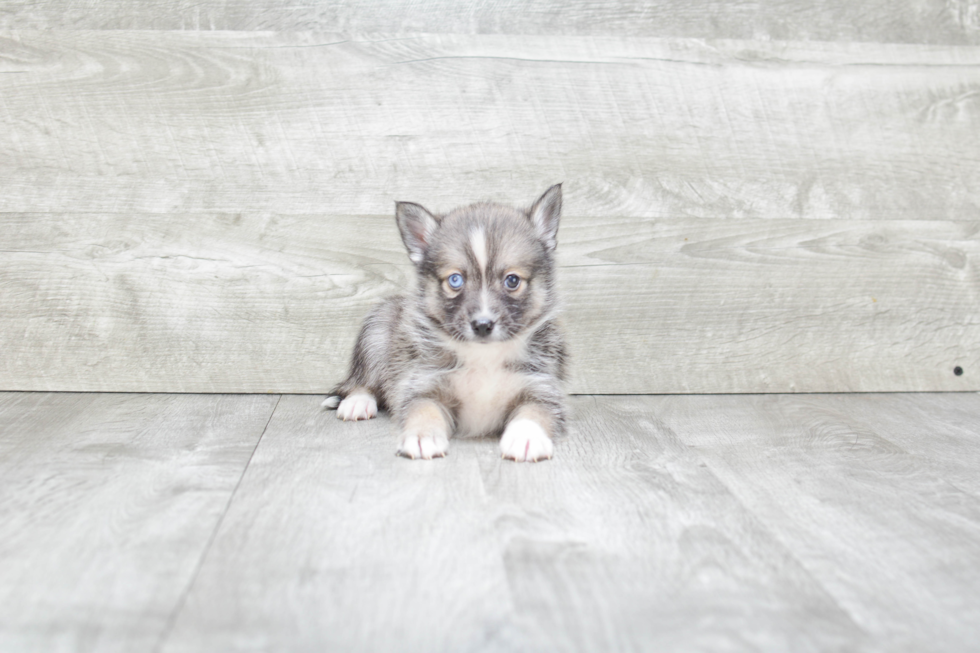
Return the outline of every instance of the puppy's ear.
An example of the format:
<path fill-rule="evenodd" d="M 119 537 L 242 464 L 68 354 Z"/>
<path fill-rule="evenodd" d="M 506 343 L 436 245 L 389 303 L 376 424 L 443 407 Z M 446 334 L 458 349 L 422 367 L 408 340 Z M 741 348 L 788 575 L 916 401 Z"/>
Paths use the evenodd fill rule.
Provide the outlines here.
<path fill-rule="evenodd" d="M 415 265 L 420 265 L 424 258 L 432 237 L 439 224 L 439 220 L 421 205 L 409 202 L 396 202 L 396 220 L 404 243 L 409 253 L 409 257 Z"/>
<path fill-rule="evenodd" d="M 560 183 L 548 189 L 534 204 L 530 210 L 529 217 L 537 232 L 539 237 L 544 243 L 548 249 L 553 250 L 557 245 L 557 232 L 559 223 L 562 200 L 562 191 Z"/>

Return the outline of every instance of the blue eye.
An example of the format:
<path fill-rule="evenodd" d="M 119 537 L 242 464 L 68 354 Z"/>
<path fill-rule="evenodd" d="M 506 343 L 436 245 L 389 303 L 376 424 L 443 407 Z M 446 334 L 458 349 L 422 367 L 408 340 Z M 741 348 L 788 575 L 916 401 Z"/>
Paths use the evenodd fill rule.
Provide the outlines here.
<path fill-rule="evenodd" d="M 458 290 L 463 287 L 464 281 L 462 275 L 458 273 L 454 273 L 447 278 L 447 282 L 450 288 L 454 290 Z"/>
<path fill-rule="evenodd" d="M 509 290 L 516 290 L 520 284 L 521 280 L 519 276 L 515 274 L 510 274 L 505 277 L 504 283 L 505 287 Z"/>

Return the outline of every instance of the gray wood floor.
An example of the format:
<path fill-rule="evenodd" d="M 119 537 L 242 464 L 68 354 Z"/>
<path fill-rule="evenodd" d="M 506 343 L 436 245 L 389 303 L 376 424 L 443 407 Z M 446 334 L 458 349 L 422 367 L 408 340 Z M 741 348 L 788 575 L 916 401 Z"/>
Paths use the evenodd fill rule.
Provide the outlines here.
<path fill-rule="evenodd" d="M 522 465 L 501 461 L 492 440 L 455 441 L 448 459 L 423 463 L 396 458 L 389 420 L 345 424 L 319 409 L 317 396 L 3 393 L 0 402 L 0 651 L 576 650 L 975 651 L 980 629 L 980 394 L 655 396 L 573 397 L 574 426 L 547 464 Z"/>

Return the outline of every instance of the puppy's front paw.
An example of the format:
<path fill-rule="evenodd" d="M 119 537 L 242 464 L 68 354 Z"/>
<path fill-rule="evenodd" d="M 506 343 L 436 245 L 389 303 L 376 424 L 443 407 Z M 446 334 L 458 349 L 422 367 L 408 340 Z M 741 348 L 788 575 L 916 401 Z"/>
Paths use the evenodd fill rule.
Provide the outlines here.
<path fill-rule="evenodd" d="M 337 409 L 337 417 L 346 421 L 354 421 L 371 419 L 377 415 L 377 403 L 375 397 L 369 393 L 355 393 L 349 395 L 341 401 Z"/>
<path fill-rule="evenodd" d="M 513 460 L 517 462 L 536 462 L 552 458 L 553 452 L 553 442 L 543 427 L 531 419 L 517 418 L 508 424 L 500 440 L 500 449 L 503 458 Z"/>
<path fill-rule="evenodd" d="M 400 446 L 397 451 L 398 455 L 413 459 L 428 459 L 445 457 L 448 451 L 449 445 L 448 437 L 443 430 L 437 428 L 424 431 L 416 428 L 408 428 L 403 433 Z"/>

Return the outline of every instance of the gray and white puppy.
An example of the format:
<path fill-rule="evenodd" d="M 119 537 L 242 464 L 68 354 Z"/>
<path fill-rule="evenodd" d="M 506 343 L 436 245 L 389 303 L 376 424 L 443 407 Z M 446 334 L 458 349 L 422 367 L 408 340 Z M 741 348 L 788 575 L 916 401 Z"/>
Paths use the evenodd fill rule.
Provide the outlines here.
<path fill-rule="evenodd" d="M 549 188 L 527 211 L 489 202 L 472 204 L 439 217 L 416 203 L 397 202 L 396 220 L 408 253 L 417 270 L 417 287 L 407 294 L 386 299 L 367 316 L 355 344 L 349 374 L 322 405 L 337 409 L 338 417 L 345 420 L 371 419 L 380 407 L 387 408 L 400 428 L 398 454 L 414 459 L 446 456 L 450 435 L 501 435 L 501 456 L 517 461 L 537 461 L 553 457 L 553 437 L 563 433 L 565 425 L 564 389 L 566 350 L 556 319 L 557 304 L 554 254 L 561 207 L 561 184 Z"/>

